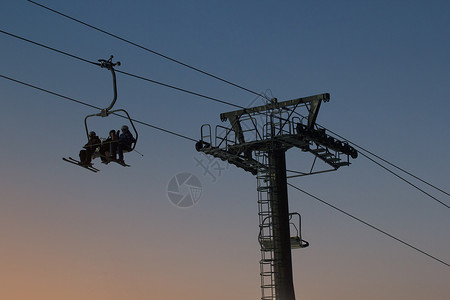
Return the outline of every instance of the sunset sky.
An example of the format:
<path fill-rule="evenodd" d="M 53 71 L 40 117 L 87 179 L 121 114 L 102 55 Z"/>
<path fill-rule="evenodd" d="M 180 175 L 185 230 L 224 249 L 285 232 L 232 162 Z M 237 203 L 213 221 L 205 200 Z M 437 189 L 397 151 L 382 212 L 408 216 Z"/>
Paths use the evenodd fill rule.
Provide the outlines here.
<path fill-rule="evenodd" d="M 124 155 L 131 168 L 93 161 L 101 171 L 96 174 L 63 161 L 62 157 L 76 157 L 86 141 L 84 118 L 97 110 L 0 77 L 0 125 L 2 129 L 0 184 L 0 300 L 99 300 L 194 299 L 198 300 L 261 299 L 260 288 L 256 177 L 196 152 L 192 139 L 199 140 L 201 124 L 224 125 L 218 116 L 234 107 L 117 73 L 118 97 L 115 108 L 125 108 L 133 118 L 150 125 L 135 124 L 139 133 L 137 152 Z M 450 81 L 450 2 L 441 0 L 421 1 L 171 1 L 39 1 L 40 3 L 164 55 L 254 91 L 284 100 L 330 92 L 331 100 L 321 106 L 316 122 L 443 190 L 450 193 L 449 85 Z M 398 173 L 441 202 L 440 203 L 360 155 L 351 165 L 329 173 L 290 179 L 290 183 L 442 261 L 430 257 L 294 189 L 289 187 L 290 211 L 302 214 L 302 235 L 311 247 L 292 251 L 296 299 L 392 300 L 449 299 L 450 288 L 450 197 L 403 173 Z M 74 22 L 25 0 L 3 0 L 0 11 L 1 30 L 91 61 L 113 57 L 122 63 L 119 70 L 242 106 L 264 104 L 253 94 Z M 99 67 L 0 33 L 0 74 L 99 107 L 107 107 L 112 100 L 111 73 Z M 170 201 L 171 180 L 183 177 L 182 173 L 191 174 L 201 182 L 194 205 L 182 208 Z M 89 127 L 102 137 L 125 124 L 125 120 L 113 116 L 90 121 Z M 289 170 L 307 169 L 311 154 L 293 149 L 286 155 Z M 185 138 L 155 129 L 152 125 L 181 135 Z M 198 161 L 210 167 L 208 174 Z"/>

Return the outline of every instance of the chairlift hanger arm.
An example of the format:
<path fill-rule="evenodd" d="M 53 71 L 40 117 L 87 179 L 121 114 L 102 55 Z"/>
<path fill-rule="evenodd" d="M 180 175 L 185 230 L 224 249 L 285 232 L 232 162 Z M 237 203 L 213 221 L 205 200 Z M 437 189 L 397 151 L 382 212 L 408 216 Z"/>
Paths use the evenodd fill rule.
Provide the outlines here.
<path fill-rule="evenodd" d="M 98 60 L 100 63 L 96 64 L 103 68 L 105 68 L 111 71 L 113 79 L 113 90 L 114 94 L 113 99 L 111 103 L 107 108 L 103 109 L 102 110 L 102 114 L 104 114 L 104 116 L 107 116 L 109 110 L 111 110 L 115 103 L 117 99 L 117 90 L 116 77 L 114 67 L 116 66 L 120 66 L 120 62 L 113 63 L 112 61 L 113 57 L 112 54 L 109 60 L 100 59 Z"/>

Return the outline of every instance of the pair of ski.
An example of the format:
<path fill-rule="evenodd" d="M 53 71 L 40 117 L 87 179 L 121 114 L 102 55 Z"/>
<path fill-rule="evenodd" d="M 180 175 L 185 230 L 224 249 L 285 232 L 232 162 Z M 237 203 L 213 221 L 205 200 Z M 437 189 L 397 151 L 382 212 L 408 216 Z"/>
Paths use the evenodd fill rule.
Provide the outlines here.
<path fill-rule="evenodd" d="M 96 168 L 91 164 L 93 163 L 86 164 L 82 163 L 79 161 L 71 157 L 67 158 L 63 157 L 62 159 L 67 162 L 80 166 L 86 169 L 95 173 L 101 170 L 98 169 Z"/>
<path fill-rule="evenodd" d="M 102 159 L 102 163 L 107 164 L 111 163 L 109 162 L 114 162 L 121 165 L 125 167 L 130 167 L 130 165 L 126 164 L 122 159 L 122 161 L 108 156 L 100 155 L 101 159 Z"/>
<path fill-rule="evenodd" d="M 77 160 L 71 157 L 67 158 L 63 157 L 62 159 L 67 162 L 77 165 L 95 173 L 99 172 L 100 170 L 94 167 L 92 163 L 86 164 L 84 164 Z M 131 166 L 127 164 L 118 160 L 108 157 L 103 157 L 105 160 L 101 162 L 107 164 L 111 162 L 115 162 L 125 167 L 129 167 Z"/>

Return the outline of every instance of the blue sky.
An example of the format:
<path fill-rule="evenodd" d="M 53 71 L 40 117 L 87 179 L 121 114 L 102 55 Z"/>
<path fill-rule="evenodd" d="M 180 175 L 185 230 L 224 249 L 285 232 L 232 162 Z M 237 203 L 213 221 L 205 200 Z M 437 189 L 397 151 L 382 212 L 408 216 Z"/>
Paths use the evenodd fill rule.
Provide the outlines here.
<path fill-rule="evenodd" d="M 0 122 L 6 137 L 1 150 L 0 217 L 2 244 L 0 251 L 0 296 L 11 299 L 180 299 L 239 299 L 260 297 L 258 228 L 256 181 L 253 176 L 231 166 L 214 180 L 196 165 L 196 159 L 206 159 L 195 151 L 193 142 L 140 125 L 138 148 L 145 156 L 131 153 L 124 156 L 131 168 L 95 163 L 102 171 L 96 174 L 63 162 L 62 156 L 76 156 L 85 141 L 83 118 L 96 110 L 0 78 L 1 103 Z M 41 3 L 161 53 L 258 92 L 266 92 L 282 100 L 328 92 L 332 100 L 322 105 L 317 122 L 443 189 L 449 191 L 449 103 L 446 91 L 450 77 L 450 21 L 447 1 L 188 1 L 82 1 L 71 2 L 45 1 Z M 289 189 L 290 209 L 302 213 L 303 236 L 312 246 L 293 252 L 294 282 L 298 299 L 447 299 L 449 291 L 449 268 L 353 220 L 294 189 Z M 450 262 L 449 210 L 360 156 L 351 166 L 330 173 L 293 179 L 289 182 L 445 261 Z M 119 69 L 246 107 L 256 99 L 254 95 L 203 75 L 95 31 L 24 1 L 4 1 L 0 14 L 0 29 L 93 61 L 112 55 L 123 64 Z M 107 107 L 112 95 L 110 74 L 106 70 L 27 43 L 0 33 L 2 74 L 101 107 Z M 124 108 L 136 119 L 198 140 L 202 123 L 221 124 L 219 114 L 235 108 L 117 74 L 119 96 L 115 108 Z M 166 189 L 172 177 L 182 172 L 194 173 L 202 183 L 202 196 L 194 207 L 182 210 L 169 202 Z M 123 120 L 110 118 L 91 123 L 100 136 L 106 136 L 107 130 L 121 127 Z M 301 168 L 307 154 L 292 149 L 288 154 L 288 168 Z M 449 197 L 420 185 L 434 196 L 449 205 Z"/>

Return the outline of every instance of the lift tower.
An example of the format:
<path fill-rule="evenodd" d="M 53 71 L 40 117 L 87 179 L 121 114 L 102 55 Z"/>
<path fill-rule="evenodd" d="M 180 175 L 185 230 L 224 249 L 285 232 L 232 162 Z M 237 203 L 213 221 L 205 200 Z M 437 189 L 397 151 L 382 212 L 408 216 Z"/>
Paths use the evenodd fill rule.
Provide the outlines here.
<path fill-rule="evenodd" d="M 262 300 L 295 300 L 291 253 L 291 249 L 304 248 L 310 244 L 301 238 L 301 217 L 297 212 L 289 213 L 287 184 L 288 172 L 286 168 L 286 151 L 292 148 L 298 148 L 315 156 L 308 171 L 289 171 L 291 177 L 303 176 L 336 170 L 340 167 L 350 165 L 349 157 L 357 158 L 357 151 L 345 141 L 341 141 L 328 134 L 325 129 L 315 123 L 321 103 L 329 101 L 331 95 L 327 93 L 312 96 L 279 102 L 274 98 L 264 105 L 220 114 L 221 122 L 229 121 L 230 127 L 216 125 L 213 135 L 210 124 L 206 124 L 201 127 L 201 139 L 196 145 L 196 150 L 223 160 L 257 176 L 259 228 L 259 241 L 261 249 L 260 270 Z"/>

